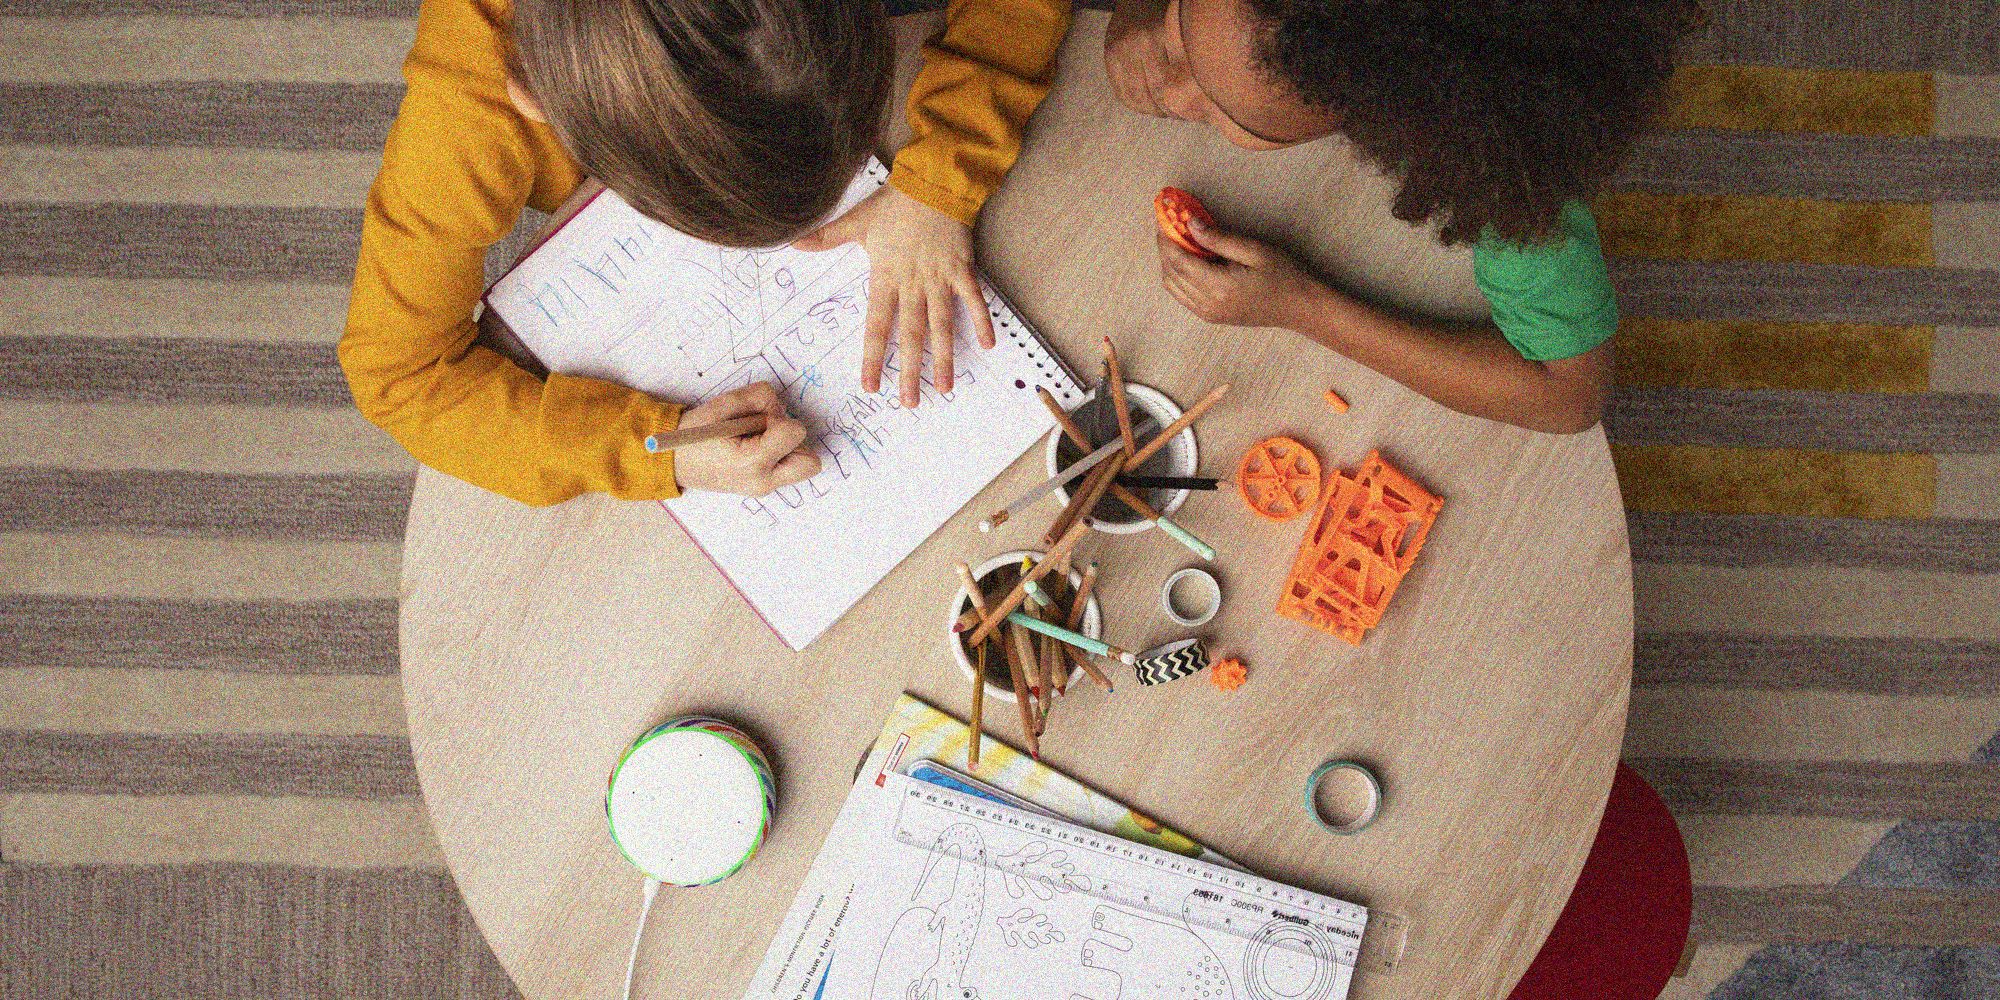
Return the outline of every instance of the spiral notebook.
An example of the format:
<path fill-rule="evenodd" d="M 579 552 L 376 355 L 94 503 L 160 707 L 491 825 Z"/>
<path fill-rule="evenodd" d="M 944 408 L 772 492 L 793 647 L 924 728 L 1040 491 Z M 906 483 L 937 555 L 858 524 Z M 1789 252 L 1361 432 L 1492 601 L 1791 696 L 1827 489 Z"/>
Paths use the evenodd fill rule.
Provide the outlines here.
<path fill-rule="evenodd" d="M 858 245 L 813 254 L 784 247 L 742 251 L 706 243 L 646 218 L 608 190 L 596 197 L 490 288 L 487 303 L 550 371 L 608 379 L 689 406 L 756 381 L 775 382 L 807 428 L 824 467 L 815 478 L 759 498 L 693 492 L 664 505 L 767 624 L 795 651 L 807 646 L 1054 425 L 1034 390 L 1044 385 L 1068 408 L 1084 399 L 1074 374 L 1000 295 L 982 282 L 999 344 L 989 351 L 976 347 L 967 316 L 959 315 L 952 393 L 938 393 L 925 366 L 922 406 L 904 408 L 894 387 L 905 360 L 891 346 L 881 394 L 862 391 L 860 369 L 869 266 Z M 842 209 L 882 186 L 888 171 L 873 159 L 846 191 Z"/>

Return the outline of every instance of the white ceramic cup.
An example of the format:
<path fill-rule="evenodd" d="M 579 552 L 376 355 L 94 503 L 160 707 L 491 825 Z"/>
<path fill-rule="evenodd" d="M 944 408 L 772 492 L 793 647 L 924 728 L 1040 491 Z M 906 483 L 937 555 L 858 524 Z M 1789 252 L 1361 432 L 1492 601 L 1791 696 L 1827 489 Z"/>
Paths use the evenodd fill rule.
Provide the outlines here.
<path fill-rule="evenodd" d="M 946 637 L 954 660 L 967 681 L 974 677 L 974 666 L 968 656 L 960 635 L 953 634 L 951 629 L 970 607 L 969 598 L 961 587 L 954 590 L 945 622 Z M 972 568 L 974 578 L 981 581 L 1003 567 L 1019 565 L 1024 556 L 1038 560 L 1045 554 L 1039 551 L 1018 550 L 994 556 Z M 1087 601 L 1079 631 L 1090 638 L 1102 638 L 1101 608 L 1094 592 Z M 990 676 L 985 680 L 987 699 L 1013 704 L 1016 700 L 1011 684 L 995 683 Z M 1067 575 L 1072 590 L 1081 585 L 1082 573 L 1073 566 Z M 1067 683 L 1072 685 L 1080 682 L 1082 670 L 1073 666 Z"/>
<path fill-rule="evenodd" d="M 1149 416 L 1163 429 L 1181 416 L 1182 409 L 1163 393 L 1142 384 L 1126 383 L 1126 394 L 1135 424 Z M 1181 431 L 1146 464 L 1158 467 L 1157 462 L 1167 468 L 1161 475 L 1194 476 L 1198 467 L 1198 452 L 1193 427 Z M 1130 534 L 1147 530 L 1149 523 L 1141 520 L 1115 521 L 1092 517 L 1090 523 L 1092 529 L 1112 534 Z M 1064 437 L 1060 427 L 1053 429 L 1045 447 L 1045 464 L 1051 478 L 1061 470 L 1058 463 Z M 1153 502 L 1162 515 L 1170 516 L 1186 501 L 1188 490 L 1175 490 L 1162 502 Z M 1084 406 L 1109 406 L 1108 387 L 1101 387 Z M 1065 486 L 1053 492 L 1058 505 L 1068 505 L 1071 494 Z M 1140 490 L 1151 501 L 1164 491 Z M 1101 434 L 1098 444 L 1106 443 L 1110 436 Z M 1092 433 L 1092 426 L 1085 424 L 1085 433 Z M 1100 394 L 1105 397 L 1102 405 L 1096 402 Z"/>

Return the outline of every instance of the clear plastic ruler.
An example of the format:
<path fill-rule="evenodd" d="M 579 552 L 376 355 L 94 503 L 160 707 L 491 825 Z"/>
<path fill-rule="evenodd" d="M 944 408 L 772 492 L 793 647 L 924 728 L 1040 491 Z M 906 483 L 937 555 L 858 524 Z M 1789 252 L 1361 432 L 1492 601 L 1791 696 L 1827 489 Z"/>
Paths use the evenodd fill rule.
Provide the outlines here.
<path fill-rule="evenodd" d="M 980 862 L 1007 875 L 1027 881 L 1058 879 L 1064 889 L 1101 901 L 1243 940 L 1248 948 L 1289 952 L 1311 960 L 1355 968 L 1363 956 L 1363 938 L 1370 914 L 1365 907 L 1318 894 L 907 778 L 891 788 L 898 797 L 893 830 L 896 842 L 920 849 L 930 849 L 955 824 L 972 824 L 987 845 Z M 1064 850 L 1063 867 L 1051 869 L 1046 860 L 1054 849 Z"/>

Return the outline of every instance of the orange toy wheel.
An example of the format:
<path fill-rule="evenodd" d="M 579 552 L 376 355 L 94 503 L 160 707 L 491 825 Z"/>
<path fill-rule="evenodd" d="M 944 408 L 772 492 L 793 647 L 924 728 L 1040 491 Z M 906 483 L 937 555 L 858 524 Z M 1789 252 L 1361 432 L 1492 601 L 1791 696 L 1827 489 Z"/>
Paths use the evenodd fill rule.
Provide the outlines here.
<path fill-rule="evenodd" d="M 1309 448 L 1292 439 L 1280 436 L 1260 441 L 1247 450 L 1239 464 L 1236 474 L 1237 487 L 1247 506 L 1257 515 L 1273 521 L 1288 520 L 1313 507 L 1319 499 L 1322 485 L 1321 468 L 1316 456 Z"/>
<path fill-rule="evenodd" d="M 1203 259 L 1219 259 L 1217 255 L 1196 241 L 1189 227 L 1190 220 L 1197 220 L 1204 225 L 1213 226 L 1213 219 L 1197 197 L 1183 190 L 1169 186 L 1161 189 L 1154 201 L 1157 222 L 1163 234 L 1183 249 Z"/>

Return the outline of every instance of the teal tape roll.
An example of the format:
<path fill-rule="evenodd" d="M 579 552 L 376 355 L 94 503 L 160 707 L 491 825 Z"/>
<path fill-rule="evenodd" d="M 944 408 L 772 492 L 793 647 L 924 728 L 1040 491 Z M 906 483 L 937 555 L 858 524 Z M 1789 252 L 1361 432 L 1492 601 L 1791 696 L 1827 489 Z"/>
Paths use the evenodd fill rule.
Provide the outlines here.
<path fill-rule="evenodd" d="M 1372 770 L 1360 762 L 1335 758 L 1322 763 L 1310 775 L 1304 788 L 1304 804 L 1307 811 L 1319 825 L 1330 832 L 1342 835 L 1354 835 L 1371 824 L 1379 813 L 1383 798 L 1381 783 Z M 1356 772 L 1365 780 L 1364 799 L 1354 818 L 1341 822 L 1330 820 L 1321 808 L 1319 794 L 1323 782 L 1336 772 Z"/>

